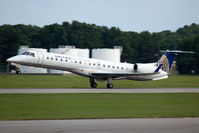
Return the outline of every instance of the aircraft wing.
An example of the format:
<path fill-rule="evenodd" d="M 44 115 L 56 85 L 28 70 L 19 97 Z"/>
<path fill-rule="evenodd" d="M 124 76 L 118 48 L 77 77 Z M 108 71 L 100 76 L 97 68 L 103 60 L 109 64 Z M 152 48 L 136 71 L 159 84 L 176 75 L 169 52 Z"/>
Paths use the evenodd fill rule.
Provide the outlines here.
<path fill-rule="evenodd" d="M 110 77 L 114 78 L 125 77 L 131 77 L 136 76 L 134 77 L 139 76 L 145 76 L 150 75 L 159 74 L 159 72 L 147 73 L 112 73 L 114 72 L 110 73 L 104 73 L 98 72 L 100 73 L 91 73 L 91 77 L 92 76 L 96 78 L 106 78 Z"/>

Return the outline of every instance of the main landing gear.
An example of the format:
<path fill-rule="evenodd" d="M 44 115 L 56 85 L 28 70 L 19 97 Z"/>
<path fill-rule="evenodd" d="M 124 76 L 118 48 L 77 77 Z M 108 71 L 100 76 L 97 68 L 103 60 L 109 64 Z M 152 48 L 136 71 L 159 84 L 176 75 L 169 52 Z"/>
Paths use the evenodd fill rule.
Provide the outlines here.
<path fill-rule="evenodd" d="M 90 77 L 90 85 L 92 88 L 96 88 L 97 87 L 97 83 L 96 83 L 94 78 L 92 77 Z"/>
<path fill-rule="evenodd" d="M 94 78 L 92 77 L 90 77 L 90 86 L 93 88 L 97 88 L 97 83 L 96 83 Z M 107 81 L 107 88 L 113 88 L 112 79 L 110 76 Z"/>

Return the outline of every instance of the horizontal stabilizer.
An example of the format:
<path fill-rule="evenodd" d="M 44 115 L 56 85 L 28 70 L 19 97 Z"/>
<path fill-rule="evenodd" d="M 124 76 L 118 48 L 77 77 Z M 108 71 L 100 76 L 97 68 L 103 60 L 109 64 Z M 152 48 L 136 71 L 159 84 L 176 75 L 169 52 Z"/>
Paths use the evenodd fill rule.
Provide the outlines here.
<path fill-rule="evenodd" d="M 158 78 L 152 79 L 154 80 L 158 80 L 167 79 L 168 77 L 168 75 L 166 75 L 166 76 Z"/>
<path fill-rule="evenodd" d="M 176 54 L 184 54 L 182 53 L 187 54 L 191 54 L 196 52 L 191 51 L 187 51 L 177 50 L 168 50 L 164 51 L 166 50 L 162 50 L 159 52 L 164 52 Z"/>

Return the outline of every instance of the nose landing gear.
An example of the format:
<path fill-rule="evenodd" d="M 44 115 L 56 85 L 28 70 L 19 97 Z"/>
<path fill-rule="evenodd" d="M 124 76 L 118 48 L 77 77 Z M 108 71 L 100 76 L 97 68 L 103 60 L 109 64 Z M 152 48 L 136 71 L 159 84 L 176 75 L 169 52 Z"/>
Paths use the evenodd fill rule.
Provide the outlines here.
<path fill-rule="evenodd" d="M 19 68 L 16 68 L 16 73 L 17 75 L 21 74 L 21 72 Z"/>
<path fill-rule="evenodd" d="M 111 88 L 109 89 L 113 88 L 113 84 L 111 83 L 107 83 L 107 88 Z"/>
<path fill-rule="evenodd" d="M 113 88 L 112 79 L 112 77 L 108 77 L 107 84 L 107 88 L 111 88 L 109 89 Z"/>

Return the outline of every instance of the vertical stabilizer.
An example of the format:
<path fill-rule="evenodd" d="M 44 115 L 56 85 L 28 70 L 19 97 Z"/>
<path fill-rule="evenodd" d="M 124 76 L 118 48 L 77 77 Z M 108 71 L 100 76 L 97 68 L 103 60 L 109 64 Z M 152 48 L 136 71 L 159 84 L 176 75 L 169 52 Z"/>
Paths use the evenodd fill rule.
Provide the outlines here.
<path fill-rule="evenodd" d="M 160 71 L 158 70 L 160 69 L 166 72 L 169 72 L 173 63 L 175 56 L 180 53 L 195 53 L 191 51 L 172 50 L 166 50 L 164 54 L 165 55 L 161 55 L 163 56 L 158 60 L 157 65 L 158 66 L 156 70 L 154 71 L 156 72 Z"/>

